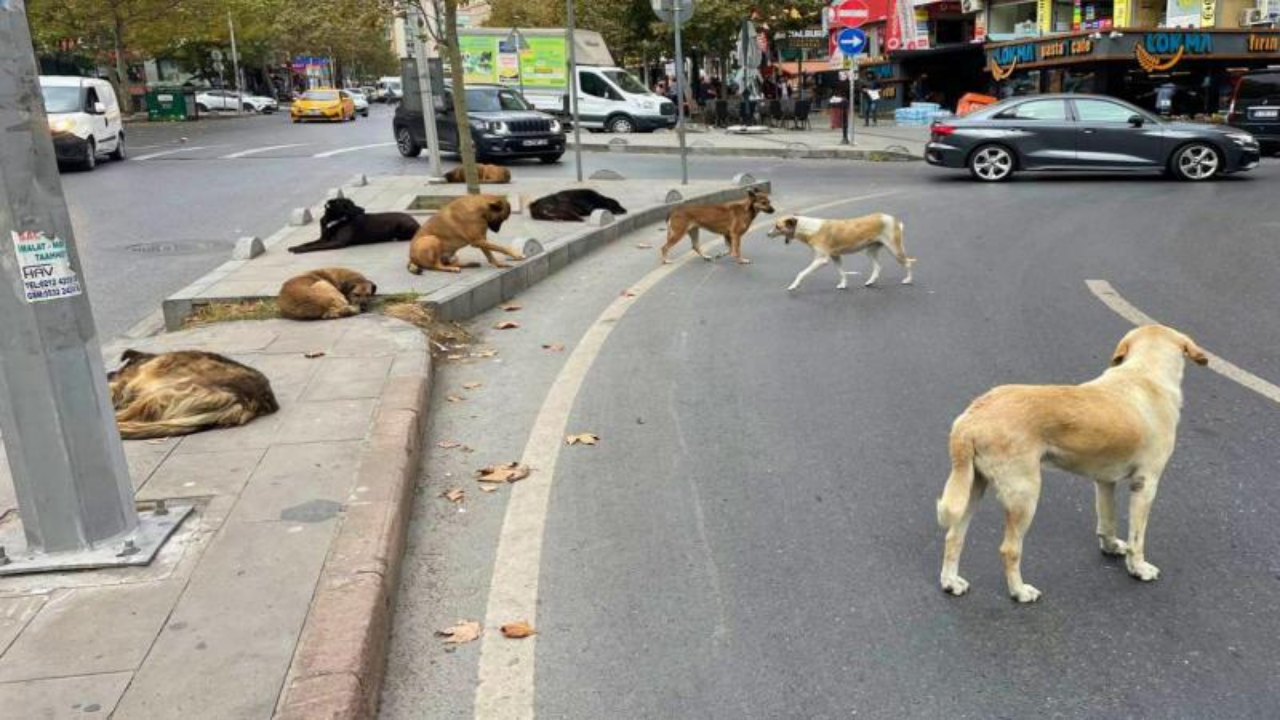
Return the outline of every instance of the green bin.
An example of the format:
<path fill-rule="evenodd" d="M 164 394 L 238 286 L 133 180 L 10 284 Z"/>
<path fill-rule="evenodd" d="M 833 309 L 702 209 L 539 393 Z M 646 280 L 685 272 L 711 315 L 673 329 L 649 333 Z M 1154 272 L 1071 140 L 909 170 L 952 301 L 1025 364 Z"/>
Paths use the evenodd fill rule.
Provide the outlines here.
<path fill-rule="evenodd" d="M 184 88 L 180 86 L 157 86 L 148 89 L 146 96 L 148 119 L 152 121 L 186 121 L 192 112 L 188 107 L 189 100 Z"/>

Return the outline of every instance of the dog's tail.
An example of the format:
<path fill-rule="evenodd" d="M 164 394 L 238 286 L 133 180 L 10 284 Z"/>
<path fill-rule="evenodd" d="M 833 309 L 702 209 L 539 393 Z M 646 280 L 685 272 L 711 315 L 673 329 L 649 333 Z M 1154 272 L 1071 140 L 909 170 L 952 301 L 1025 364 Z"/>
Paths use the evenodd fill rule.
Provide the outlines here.
<path fill-rule="evenodd" d="M 937 501 L 936 507 L 938 524 L 945 529 L 949 529 L 962 517 L 970 501 L 974 480 L 974 444 L 968 434 L 957 424 L 951 433 L 949 446 L 952 469 L 941 496 Z"/>
<path fill-rule="evenodd" d="M 903 264 L 909 268 L 915 264 L 917 258 L 906 256 L 905 252 L 904 237 L 904 224 L 901 220 L 896 220 L 894 229 L 895 235 L 895 243 L 898 249 L 902 252 L 905 259 Z"/>
<path fill-rule="evenodd" d="M 126 421 L 118 423 L 121 438 L 129 440 L 152 439 L 187 435 L 219 425 L 224 419 L 225 411 L 214 411 L 174 419 L 154 421 Z"/>

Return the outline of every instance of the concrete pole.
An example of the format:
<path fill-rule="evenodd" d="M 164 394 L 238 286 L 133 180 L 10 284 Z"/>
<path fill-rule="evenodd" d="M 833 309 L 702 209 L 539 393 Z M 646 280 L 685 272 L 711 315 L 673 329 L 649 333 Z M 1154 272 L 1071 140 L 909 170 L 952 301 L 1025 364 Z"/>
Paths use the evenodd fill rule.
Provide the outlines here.
<path fill-rule="evenodd" d="M 685 133 L 684 103 L 685 99 L 685 85 L 681 31 L 682 24 L 679 12 L 681 4 L 680 0 L 673 0 L 671 10 L 674 24 L 675 60 L 675 70 L 677 77 L 677 131 L 680 149 L 681 161 L 682 185 L 688 185 L 688 163 Z"/>
<path fill-rule="evenodd" d="M 584 177 L 582 159 L 581 140 L 578 103 L 578 86 L 576 62 L 576 38 L 575 34 L 576 14 L 575 0 L 566 0 L 566 13 L 567 17 L 566 40 L 568 55 L 568 82 L 569 102 L 574 134 L 575 156 L 577 181 L 582 182 Z"/>
<path fill-rule="evenodd" d="M 0 127 L 5 135 L 0 145 L 0 424 L 29 552 L 58 553 L 88 550 L 132 533 L 138 525 L 129 473 L 107 389 L 102 359 L 57 167 L 44 108 L 23 0 L 0 0 Z"/>
<path fill-rule="evenodd" d="M 425 38 L 428 29 L 419 24 L 429 22 L 424 6 L 422 16 L 415 18 L 408 29 L 413 38 L 415 59 L 418 72 L 419 98 L 422 109 L 427 150 L 430 163 L 430 173 L 432 177 L 439 178 L 443 176 L 434 102 L 434 92 L 431 84 L 430 65 Z"/>
<path fill-rule="evenodd" d="M 232 11 L 228 10 L 228 21 L 230 33 L 231 52 L 233 63 L 233 70 L 236 82 L 237 90 L 237 101 L 236 114 L 241 114 L 243 106 L 243 79 L 240 73 L 240 68 L 238 60 L 238 53 L 234 25 L 231 12 Z"/>

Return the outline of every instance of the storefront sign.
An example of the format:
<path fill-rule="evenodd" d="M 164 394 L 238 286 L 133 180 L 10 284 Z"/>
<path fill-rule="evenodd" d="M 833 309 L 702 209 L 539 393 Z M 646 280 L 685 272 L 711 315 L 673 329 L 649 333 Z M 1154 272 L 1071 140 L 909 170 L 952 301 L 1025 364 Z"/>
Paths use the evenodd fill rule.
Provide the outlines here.
<path fill-rule="evenodd" d="M 1280 36 L 1276 35 L 1262 35 L 1252 34 L 1248 36 L 1247 47 L 1249 52 L 1269 52 L 1273 53 L 1280 52 Z"/>
<path fill-rule="evenodd" d="M 1217 0 L 1201 0 L 1200 5 L 1200 28 L 1211 28 L 1215 26 L 1216 8 L 1216 4 Z"/>
<path fill-rule="evenodd" d="M 1166 71 L 1173 68 L 1187 55 L 1207 55 L 1213 52 L 1212 35 L 1205 33 L 1179 33 L 1146 33 L 1141 43 L 1134 44 L 1134 53 L 1140 66 L 1149 73 Z"/>
<path fill-rule="evenodd" d="M 1094 52 L 1094 42 L 1090 39 L 1082 37 L 1032 43 L 1001 46 L 988 51 L 988 67 L 997 81 L 1010 76 L 1019 64 L 1025 64 L 1060 58 L 1089 55 Z"/>
<path fill-rule="evenodd" d="M 1112 23 L 1114 27 L 1128 27 L 1130 22 L 1130 9 L 1129 0 L 1114 0 L 1113 9 Z"/>
<path fill-rule="evenodd" d="M 1201 0 L 1167 0 L 1165 24 L 1169 27 L 1200 27 L 1201 17 Z"/>
<path fill-rule="evenodd" d="M 1037 0 L 1037 18 L 1038 28 L 1041 35 L 1046 35 L 1051 34 L 1053 29 L 1052 20 L 1052 14 L 1053 4 L 1052 0 Z"/>

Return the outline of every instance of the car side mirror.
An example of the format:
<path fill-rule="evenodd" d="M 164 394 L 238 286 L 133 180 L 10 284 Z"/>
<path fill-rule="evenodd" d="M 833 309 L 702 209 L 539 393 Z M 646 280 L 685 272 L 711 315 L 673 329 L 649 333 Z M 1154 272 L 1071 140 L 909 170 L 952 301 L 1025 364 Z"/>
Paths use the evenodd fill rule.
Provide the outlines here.
<path fill-rule="evenodd" d="M 1137 128 L 1142 127 L 1145 123 L 1145 119 L 1141 115 L 1133 114 L 1129 119 L 1129 123 L 1132 127 Z"/>
<path fill-rule="evenodd" d="M 92 109 L 92 113 L 98 115 L 102 115 L 106 114 L 106 108 L 105 104 L 99 101 L 94 103 Z"/>

